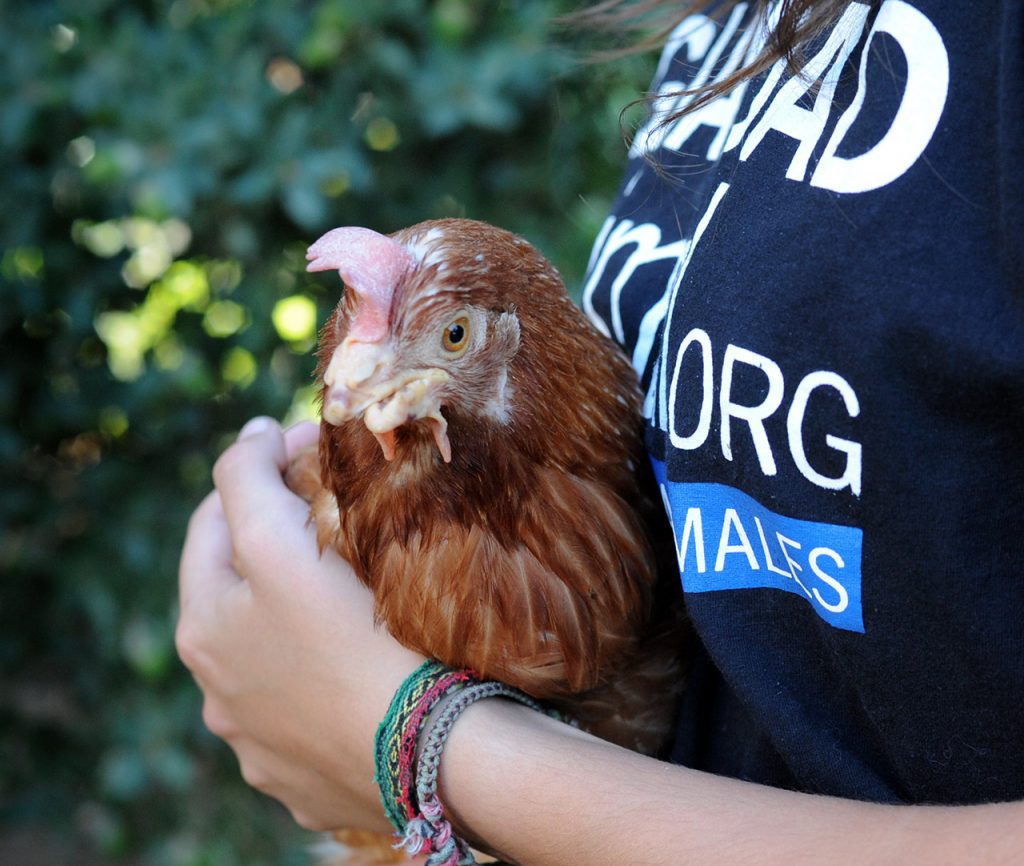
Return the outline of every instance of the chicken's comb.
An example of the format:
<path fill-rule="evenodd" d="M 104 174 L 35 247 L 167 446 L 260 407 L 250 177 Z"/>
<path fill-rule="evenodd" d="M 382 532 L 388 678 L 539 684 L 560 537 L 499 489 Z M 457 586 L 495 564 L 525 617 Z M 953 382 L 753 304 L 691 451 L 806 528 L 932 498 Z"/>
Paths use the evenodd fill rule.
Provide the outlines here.
<path fill-rule="evenodd" d="M 350 325 L 348 336 L 361 341 L 376 342 L 383 338 L 387 330 L 394 291 L 405 274 L 415 266 L 416 260 L 407 248 L 393 239 L 366 228 L 356 227 L 342 227 L 328 231 L 307 250 L 307 271 L 312 272 L 336 269 L 347 287 L 356 293 L 359 300 L 356 315 Z"/>

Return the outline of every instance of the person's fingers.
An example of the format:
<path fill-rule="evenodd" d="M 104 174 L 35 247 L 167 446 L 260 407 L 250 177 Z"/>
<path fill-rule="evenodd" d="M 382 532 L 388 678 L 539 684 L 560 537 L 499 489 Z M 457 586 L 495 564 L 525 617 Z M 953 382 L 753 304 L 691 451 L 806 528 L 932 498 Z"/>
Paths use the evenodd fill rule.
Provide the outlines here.
<path fill-rule="evenodd" d="M 204 648 L 211 621 L 219 615 L 224 598 L 240 587 L 242 580 L 232 566 L 232 545 L 218 494 L 214 491 L 207 496 L 193 514 L 183 547 L 179 568 L 179 614 L 175 632 L 175 644 L 179 657 L 201 685 L 207 664 Z"/>
<path fill-rule="evenodd" d="M 220 594 L 224 587 L 238 582 L 240 578 L 232 567 L 233 545 L 220 494 L 215 490 L 206 496 L 191 516 L 179 564 L 179 601 L 182 612 L 196 603 L 208 609 L 210 600 Z M 272 426 L 273 422 L 267 418 L 254 418 L 241 430 L 241 437 L 250 436 Z"/>
<path fill-rule="evenodd" d="M 197 508 L 191 517 L 182 551 L 179 568 L 179 601 L 183 611 L 191 605 L 201 604 L 212 595 L 219 593 L 223 587 L 235 583 L 240 579 L 231 567 L 232 545 L 219 494 L 212 490 Z"/>
<path fill-rule="evenodd" d="M 281 752 L 278 744 L 268 745 L 256 738 L 243 735 L 228 738 L 227 742 L 236 756 L 243 779 L 252 787 L 280 801 L 291 813 L 295 821 L 305 829 L 317 832 L 328 832 L 341 826 L 373 828 L 386 837 L 390 831 L 380 807 L 375 790 L 363 790 L 356 801 L 351 801 L 351 779 L 338 779 L 316 768 L 305 766 L 302 758 L 297 759 Z M 331 806 L 340 799 L 349 800 L 342 815 L 334 814 L 337 810 Z M 368 778 L 355 783 L 362 789 L 374 785 Z"/>
<path fill-rule="evenodd" d="M 302 421 L 285 430 L 284 434 L 286 454 L 289 460 L 293 459 L 301 451 L 316 444 L 319 438 L 320 429 L 319 425 L 308 421 Z"/>
<path fill-rule="evenodd" d="M 275 533 L 296 521 L 301 525 L 305 522 L 307 505 L 285 487 L 282 476 L 288 462 L 284 437 L 278 424 L 270 419 L 256 418 L 243 427 L 238 440 L 223 453 L 214 466 L 214 481 L 220 495 L 236 553 L 241 553 L 243 547 Z"/>
<path fill-rule="evenodd" d="M 231 539 L 237 570 L 250 581 L 258 580 L 260 575 L 286 572 L 296 556 L 317 555 L 315 535 L 308 526 L 308 505 L 286 487 L 282 475 L 288 464 L 284 435 L 278 424 L 270 419 L 257 418 L 242 428 L 239 439 L 222 454 L 214 468 L 214 480 L 221 499 Z"/>

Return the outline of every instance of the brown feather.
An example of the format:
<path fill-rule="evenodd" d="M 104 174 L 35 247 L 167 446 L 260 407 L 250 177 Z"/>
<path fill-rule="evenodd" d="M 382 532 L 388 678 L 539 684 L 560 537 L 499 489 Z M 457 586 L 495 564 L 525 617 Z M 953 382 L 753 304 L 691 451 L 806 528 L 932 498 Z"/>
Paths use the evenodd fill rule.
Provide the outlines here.
<path fill-rule="evenodd" d="M 292 460 L 286 470 L 285 481 L 288 487 L 307 502 L 311 502 L 324 488 L 321 480 L 319 459 L 317 446 L 311 445 L 299 452 Z"/>

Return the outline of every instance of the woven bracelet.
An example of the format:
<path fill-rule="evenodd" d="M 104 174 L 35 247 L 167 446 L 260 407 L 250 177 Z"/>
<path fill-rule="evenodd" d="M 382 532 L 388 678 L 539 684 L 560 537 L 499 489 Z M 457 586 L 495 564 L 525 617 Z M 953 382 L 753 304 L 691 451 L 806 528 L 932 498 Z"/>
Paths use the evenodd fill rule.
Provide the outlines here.
<path fill-rule="evenodd" d="M 375 769 L 374 780 L 379 789 L 385 813 L 399 836 L 404 834 L 408 821 L 418 813 L 413 782 L 413 770 L 418 737 L 429 712 L 444 695 L 466 683 L 478 681 L 469 670 L 455 671 L 435 660 L 428 660 L 407 677 L 396 692 L 384 718 L 378 727 L 375 738 Z"/>
<path fill-rule="evenodd" d="M 468 845 L 453 832 L 437 794 L 438 773 L 442 750 L 456 720 L 473 703 L 489 697 L 507 697 L 540 712 L 547 712 L 542 705 L 522 692 L 497 681 L 476 682 L 466 685 L 456 692 L 444 706 L 423 742 L 416 770 L 416 797 L 420 812 L 406 823 L 402 846 L 410 855 L 430 851 L 425 866 L 467 866 L 477 863 Z"/>

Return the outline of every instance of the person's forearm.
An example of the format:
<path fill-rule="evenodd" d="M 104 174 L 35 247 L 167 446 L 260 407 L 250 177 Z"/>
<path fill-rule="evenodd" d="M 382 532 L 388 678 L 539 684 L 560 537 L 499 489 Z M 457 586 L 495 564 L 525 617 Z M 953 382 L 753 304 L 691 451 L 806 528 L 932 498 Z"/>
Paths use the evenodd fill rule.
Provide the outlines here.
<path fill-rule="evenodd" d="M 848 863 L 1008 864 L 1024 862 L 1024 803 L 966 807 L 917 807 L 881 805 L 796 793 L 710 775 L 648 759 L 603 742 L 504 701 L 489 700 L 469 709 L 455 726 L 441 766 L 441 795 L 457 826 L 515 862 L 533 866 L 679 866 L 822 863 L 838 866 Z"/>

